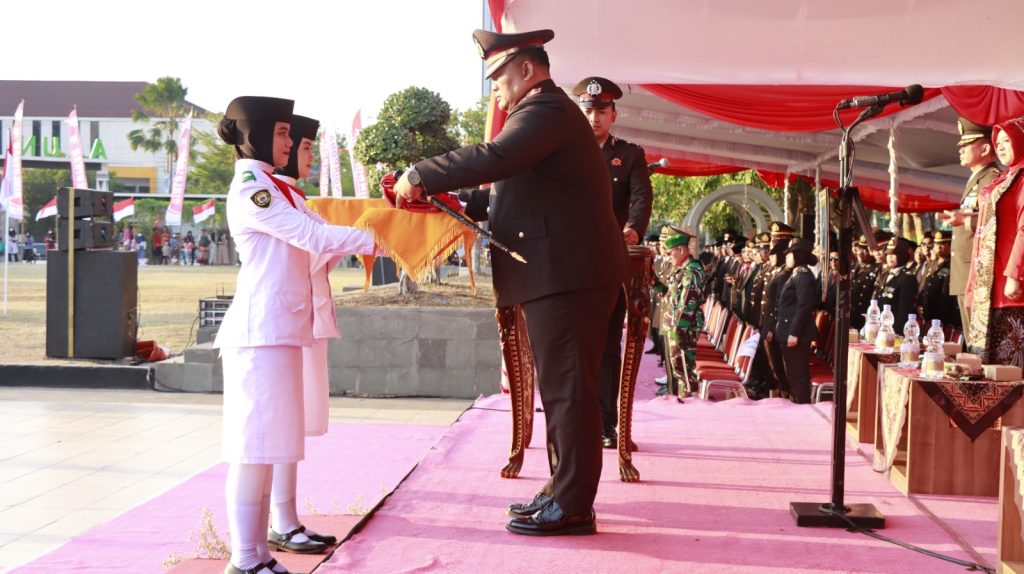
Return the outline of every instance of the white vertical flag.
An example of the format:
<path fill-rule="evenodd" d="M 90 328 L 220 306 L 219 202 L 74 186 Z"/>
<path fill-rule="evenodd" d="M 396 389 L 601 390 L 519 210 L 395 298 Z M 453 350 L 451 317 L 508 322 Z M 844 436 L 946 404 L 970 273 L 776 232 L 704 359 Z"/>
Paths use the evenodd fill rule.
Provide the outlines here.
<path fill-rule="evenodd" d="M 13 126 L 10 133 L 9 148 L 5 159 L 3 183 L 0 187 L 0 203 L 4 208 L 10 219 L 20 220 L 24 217 L 22 191 L 22 124 L 24 99 L 19 104 L 15 113 Z"/>
<path fill-rule="evenodd" d="M 352 129 L 349 145 L 349 152 L 356 198 L 369 198 L 369 189 L 365 169 L 363 165 L 357 161 L 354 155 L 354 150 L 355 144 L 361 130 L 361 110 L 358 110 L 353 120 Z"/>
<path fill-rule="evenodd" d="M 182 129 L 178 143 L 178 154 L 174 179 L 172 184 L 170 201 L 165 216 L 165 224 L 169 226 L 180 226 L 181 222 L 190 151 L 190 144 L 192 113 L 191 111 L 182 125 Z"/>
<path fill-rule="evenodd" d="M 77 107 L 74 107 L 67 120 L 70 146 L 70 156 L 72 180 L 73 187 L 78 188 L 88 188 L 84 159 L 77 114 Z"/>
<path fill-rule="evenodd" d="M 325 127 L 321 130 L 320 145 L 320 173 L 319 186 L 320 194 L 323 198 L 329 195 L 329 183 L 330 179 L 329 166 L 329 149 L 328 136 L 329 130 Z"/>
<path fill-rule="evenodd" d="M 332 128 L 329 132 L 329 156 L 331 183 L 331 193 L 332 197 L 341 198 L 343 193 L 342 181 L 339 154 L 339 149 L 337 143 L 337 133 Z"/>

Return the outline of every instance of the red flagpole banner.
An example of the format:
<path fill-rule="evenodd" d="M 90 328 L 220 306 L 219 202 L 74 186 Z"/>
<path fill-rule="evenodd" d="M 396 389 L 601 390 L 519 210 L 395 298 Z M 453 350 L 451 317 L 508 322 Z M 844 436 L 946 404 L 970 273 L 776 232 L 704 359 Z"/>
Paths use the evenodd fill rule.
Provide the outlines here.
<path fill-rule="evenodd" d="M 169 226 L 181 226 L 181 221 L 189 160 L 192 114 L 191 110 L 183 125 L 178 144 L 178 154 L 174 179 L 172 184 L 170 201 L 165 216 L 165 224 Z"/>
<path fill-rule="evenodd" d="M 354 185 L 355 189 L 355 197 L 360 198 L 369 198 L 369 188 L 365 169 L 363 165 L 357 161 L 352 150 L 354 150 L 355 144 L 361 130 L 361 110 L 358 110 L 353 120 L 351 136 L 349 144 L 351 165 Z"/>
<path fill-rule="evenodd" d="M 72 109 L 67 120 L 70 146 L 69 149 L 72 179 L 72 185 L 77 188 L 88 188 L 88 183 L 87 179 L 77 113 L 77 107 Z"/>
<path fill-rule="evenodd" d="M 9 139 L 9 146 L 5 160 L 3 181 L 0 185 L 0 205 L 5 209 L 8 218 L 18 221 L 24 217 L 22 190 L 22 124 L 24 101 L 23 99 L 17 107 Z"/>

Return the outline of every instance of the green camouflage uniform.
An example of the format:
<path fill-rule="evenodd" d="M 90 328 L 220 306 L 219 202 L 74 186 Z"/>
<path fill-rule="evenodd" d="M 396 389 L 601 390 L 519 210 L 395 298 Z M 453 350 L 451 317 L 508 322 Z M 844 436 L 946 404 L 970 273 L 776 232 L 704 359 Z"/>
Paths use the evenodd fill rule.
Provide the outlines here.
<path fill-rule="evenodd" d="M 703 305 L 705 301 L 704 288 L 706 277 L 704 269 L 700 262 L 691 257 L 680 267 L 678 275 L 678 287 L 673 294 L 673 301 L 672 360 L 677 373 L 686 373 L 689 390 L 695 392 L 698 379 L 695 372 L 696 350 L 699 336 L 704 327 Z"/>

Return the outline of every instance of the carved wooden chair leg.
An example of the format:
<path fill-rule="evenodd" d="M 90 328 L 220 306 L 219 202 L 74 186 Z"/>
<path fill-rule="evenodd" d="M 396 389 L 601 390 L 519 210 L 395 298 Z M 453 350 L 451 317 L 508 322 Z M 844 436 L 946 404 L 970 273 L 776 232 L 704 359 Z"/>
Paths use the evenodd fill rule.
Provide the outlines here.
<path fill-rule="evenodd" d="M 641 475 L 632 462 L 632 453 L 638 449 L 632 438 L 632 416 L 636 379 L 646 334 L 650 324 L 650 286 L 653 282 L 653 252 L 646 247 L 630 246 L 630 256 L 633 272 L 625 284 L 627 307 L 627 333 L 620 379 L 619 410 L 618 456 L 620 480 L 627 482 L 638 482 Z"/>

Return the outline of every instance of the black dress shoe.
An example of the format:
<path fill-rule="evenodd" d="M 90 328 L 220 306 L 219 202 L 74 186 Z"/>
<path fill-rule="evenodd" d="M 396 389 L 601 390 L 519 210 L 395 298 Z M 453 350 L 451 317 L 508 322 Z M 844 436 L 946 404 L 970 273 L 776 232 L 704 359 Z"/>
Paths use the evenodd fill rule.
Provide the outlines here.
<path fill-rule="evenodd" d="M 224 574 L 264 574 L 260 571 L 268 570 L 269 568 L 266 564 L 260 563 L 248 569 L 242 569 L 235 566 L 229 562 L 224 571 Z"/>
<path fill-rule="evenodd" d="M 551 499 L 549 495 L 542 493 L 538 493 L 530 503 L 515 503 L 508 506 L 507 511 L 508 516 L 512 518 L 525 518 L 530 516 L 541 510 Z"/>
<path fill-rule="evenodd" d="M 277 560 L 272 558 L 272 559 L 265 563 L 265 567 L 270 570 L 278 574 L 291 574 L 286 567 L 283 571 L 275 569 L 278 566 L 282 566 Z"/>
<path fill-rule="evenodd" d="M 306 536 L 311 540 L 322 543 L 326 545 L 331 546 L 336 545 L 338 541 L 337 537 L 332 535 L 326 534 L 312 534 L 306 533 Z"/>
<path fill-rule="evenodd" d="M 280 534 L 271 529 L 268 532 L 268 545 L 273 549 L 286 552 L 302 554 L 312 554 L 325 553 L 329 547 L 325 543 L 311 540 L 300 542 L 292 540 L 294 536 L 304 532 L 305 527 L 301 526 L 287 533 Z"/>
<path fill-rule="evenodd" d="M 659 354 L 660 352 L 656 347 L 652 347 L 652 348 L 644 352 L 644 354 L 652 355 L 655 354 Z"/>
<path fill-rule="evenodd" d="M 513 519 L 506 527 L 508 531 L 518 534 L 536 536 L 583 535 L 596 533 L 595 515 L 592 509 L 586 516 L 569 516 L 565 514 L 555 500 L 551 499 L 545 507 L 533 515 L 528 517 Z"/>
<path fill-rule="evenodd" d="M 613 449 L 617 447 L 617 433 L 614 429 L 604 431 L 602 438 L 602 444 L 604 448 L 609 449 Z"/>

